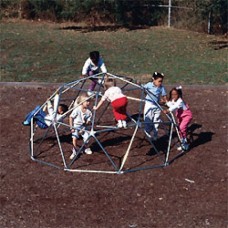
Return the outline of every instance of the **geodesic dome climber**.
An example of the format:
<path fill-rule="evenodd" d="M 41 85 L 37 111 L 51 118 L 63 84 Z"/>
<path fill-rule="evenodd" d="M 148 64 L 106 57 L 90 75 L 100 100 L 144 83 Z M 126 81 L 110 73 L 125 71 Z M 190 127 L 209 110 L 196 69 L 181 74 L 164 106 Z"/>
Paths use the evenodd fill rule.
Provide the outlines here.
<path fill-rule="evenodd" d="M 63 103 L 68 105 L 68 111 L 64 113 L 64 121 L 58 121 L 55 117 L 47 129 L 37 128 L 35 116 L 31 119 L 30 130 L 30 155 L 32 160 L 44 164 L 71 172 L 82 172 L 113 173 L 120 174 L 135 171 L 155 168 L 167 166 L 176 158 L 185 152 L 177 152 L 175 148 L 181 139 L 178 133 L 178 127 L 172 114 L 168 115 L 162 114 L 161 119 L 163 120 L 159 124 L 159 131 L 158 140 L 153 141 L 152 137 L 145 132 L 145 124 L 155 124 L 155 122 L 151 123 L 144 122 L 143 111 L 145 100 L 145 92 L 149 93 L 140 85 L 136 83 L 132 78 L 124 76 L 120 76 L 109 73 L 105 74 L 101 73 L 89 77 L 83 78 L 64 84 L 57 89 L 37 111 L 44 109 L 48 102 L 52 101 L 54 108 L 56 114 L 58 104 Z M 91 124 L 86 130 L 89 136 L 86 141 L 80 140 L 78 142 L 79 149 L 76 156 L 71 161 L 69 158 L 72 151 L 72 141 L 70 127 L 68 118 L 71 112 L 81 104 L 75 102 L 78 96 L 82 93 L 88 93 L 90 79 L 95 79 L 99 81 L 94 91 L 89 96 L 91 106 L 92 116 Z M 118 87 L 120 87 L 128 99 L 127 114 L 128 118 L 127 129 L 117 128 L 109 101 L 98 110 L 93 110 L 92 107 L 97 104 L 104 92 L 103 82 L 107 76 L 115 79 Z M 83 154 L 83 149 L 86 143 L 94 151 L 92 155 Z M 161 106 L 157 104 L 158 108 L 162 110 Z M 153 98 L 151 93 L 151 100 Z"/>

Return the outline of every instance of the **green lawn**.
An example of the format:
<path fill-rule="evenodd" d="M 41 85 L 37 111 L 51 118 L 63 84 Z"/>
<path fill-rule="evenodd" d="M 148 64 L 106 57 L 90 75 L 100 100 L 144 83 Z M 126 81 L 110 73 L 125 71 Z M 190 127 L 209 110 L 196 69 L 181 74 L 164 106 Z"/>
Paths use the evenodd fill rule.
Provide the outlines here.
<path fill-rule="evenodd" d="M 215 36 L 186 31 L 175 30 L 162 27 L 158 27 L 147 29 L 142 29 L 129 31 L 125 29 L 114 31 L 83 32 L 74 30 L 62 29 L 63 25 L 57 24 L 20 22 L 0 23 L 1 71 L 1 81 L 25 81 L 54 82 L 68 82 L 76 79 L 80 76 L 82 67 L 90 51 L 99 49 L 104 59 L 109 72 L 115 74 L 130 76 L 144 81 L 148 79 L 151 73 L 158 71 L 165 73 L 165 84 L 207 84 L 214 85 L 227 83 L 227 79 L 228 55 L 227 48 L 219 48 L 221 43 L 227 42 L 224 38 Z"/>

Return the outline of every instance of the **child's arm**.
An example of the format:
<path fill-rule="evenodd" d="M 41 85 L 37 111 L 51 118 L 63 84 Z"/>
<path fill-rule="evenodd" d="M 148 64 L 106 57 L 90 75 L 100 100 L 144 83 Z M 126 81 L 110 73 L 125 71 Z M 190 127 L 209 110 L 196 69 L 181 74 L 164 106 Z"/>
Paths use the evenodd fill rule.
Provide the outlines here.
<path fill-rule="evenodd" d="M 49 99 L 47 102 L 47 107 L 50 108 L 52 107 L 51 101 Z"/>
<path fill-rule="evenodd" d="M 98 105 L 93 107 L 93 110 L 98 110 L 103 103 L 105 101 L 101 99 L 98 104 Z"/>
<path fill-rule="evenodd" d="M 166 113 L 165 111 L 166 114 L 170 112 L 172 112 L 180 108 L 181 106 L 182 100 L 180 99 L 176 100 L 178 101 L 172 102 L 168 102 L 165 104 L 169 107 L 166 111 L 165 109 Z"/>
<path fill-rule="evenodd" d="M 164 112 L 162 113 L 168 114 L 170 111 L 168 109 L 164 110 L 166 109 L 162 110 Z"/>
<path fill-rule="evenodd" d="M 104 62 L 103 62 L 100 68 L 102 73 L 107 73 L 107 69 Z"/>
<path fill-rule="evenodd" d="M 82 69 L 82 77 L 83 77 L 87 76 L 87 72 L 89 68 L 90 63 L 90 59 L 87 59 L 84 64 L 83 68 Z"/>
<path fill-rule="evenodd" d="M 69 117 L 69 123 L 71 131 L 74 132 L 75 131 L 73 127 L 73 118 L 71 117 Z"/>
<path fill-rule="evenodd" d="M 137 79 L 132 81 L 134 82 L 132 83 L 134 83 L 138 85 L 142 85 L 142 83 Z"/>
<path fill-rule="evenodd" d="M 54 110 L 52 104 L 50 100 L 48 100 L 47 103 L 47 107 L 48 113 L 49 115 L 53 115 Z"/>
<path fill-rule="evenodd" d="M 167 96 L 162 96 L 160 100 L 161 105 L 162 104 L 166 104 L 167 102 Z"/>

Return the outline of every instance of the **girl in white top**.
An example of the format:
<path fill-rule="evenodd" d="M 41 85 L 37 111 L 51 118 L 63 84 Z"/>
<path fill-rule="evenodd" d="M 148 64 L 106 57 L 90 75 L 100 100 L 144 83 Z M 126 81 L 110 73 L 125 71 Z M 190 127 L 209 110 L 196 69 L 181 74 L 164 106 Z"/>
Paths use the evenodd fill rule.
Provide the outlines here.
<path fill-rule="evenodd" d="M 82 94 L 77 98 L 76 103 L 77 107 L 74 109 L 69 118 L 69 123 L 71 128 L 73 144 L 73 152 L 71 156 L 70 155 L 70 159 L 72 159 L 76 156 L 77 152 L 77 141 L 80 137 L 81 134 L 84 142 L 86 142 L 89 136 L 89 134 L 87 130 L 87 126 L 91 121 L 92 116 L 92 112 L 88 108 L 90 103 L 89 98 L 86 94 Z M 92 154 L 92 152 L 90 148 L 85 148 L 84 151 L 87 154 Z"/>
<path fill-rule="evenodd" d="M 167 110 L 163 110 L 163 112 L 167 114 L 167 113 L 172 112 L 176 112 L 176 115 L 179 126 L 180 133 L 182 137 L 182 142 L 181 148 L 178 148 L 178 150 L 182 149 L 184 150 L 188 150 L 189 148 L 189 146 L 187 142 L 187 128 L 192 119 L 192 113 L 190 109 L 189 108 L 188 104 L 186 104 L 182 98 L 182 87 L 180 86 L 172 89 L 171 89 L 170 93 L 170 97 L 168 102 L 165 104 L 169 107 Z"/>
<path fill-rule="evenodd" d="M 93 107 L 94 110 L 98 110 L 105 100 L 107 100 L 112 103 L 111 104 L 113 108 L 113 113 L 115 118 L 117 122 L 117 127 L 122 128 L 122 127 L 126 128 L 127 127 L 127 123 L 126 121 L 127 117 L 126 113 L 126 109 L 128 101 L 126 96 L 122 93 L 122 91 L 118 86 L 117 88 L 116 83 L 114 79 L 112 78 L 106 78 L 104 84 L 106 90 L 104 94 L 98 104 L 98 105 Z"/>

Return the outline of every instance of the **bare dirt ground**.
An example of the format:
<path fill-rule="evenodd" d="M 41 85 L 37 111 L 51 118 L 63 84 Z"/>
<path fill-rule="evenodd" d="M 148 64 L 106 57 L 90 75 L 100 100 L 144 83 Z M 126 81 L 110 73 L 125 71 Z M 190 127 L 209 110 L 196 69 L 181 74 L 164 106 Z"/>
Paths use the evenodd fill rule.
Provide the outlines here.
<path fill-rule="evenodd" d="M 1 164 L 0 227 L 54 227 L 77 227 L 81 228 L 88 227 L 106 228 L 111 227 L 150 227 L 165 228 L 181 227 L 190 228 L 195 227 L 202 228 L 206 227 L 221 228 L 227 227 L 227 114 L 227 100 L 228 92 L 225 86 L 216 87 L 202 86 L 186 86 L 184 92 L 186 101 L 190 104 L 194 117 L 190 127 L 192 138 L 191 148 L 189 152 L 175 160 L 167 167 L 155 169 L 151 169 L 123 174 L 72 173 L 40 164 L 31 160 L 29 154 L 29 129 L 21 124 L 27 112 L 33 109 L 36 105 L 41 104 L 54 92 L 56 85 L 32 85 L 9 84 L 3 83 L 0 88 L 1 98 L 0 102 L 1 106 L 0 118 L 1 122 Z M 147 153 L 152 148 L 148 142 L 138 143 L 138 149 L 134 150 L 140 161 L 147 160 L 147 166 L 154 156 Z M 102 157 L 96 150 L 93 155 L 83 155 L 81 159 L 86 159 L 87 163 Z M 124 139 L 115 148 L 114 154 L 121 150 Z M 61 161 L 60 156 L 55 158 Z"/>

